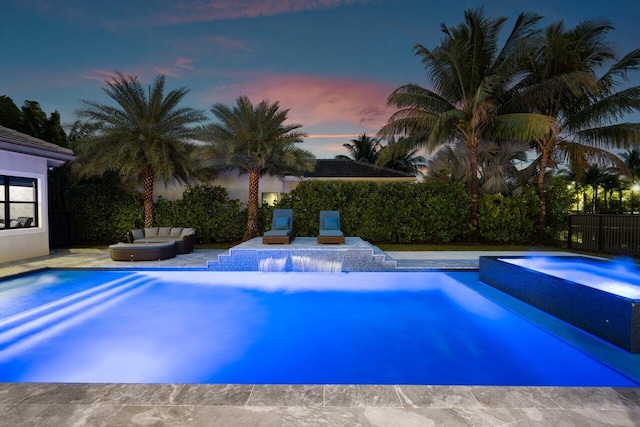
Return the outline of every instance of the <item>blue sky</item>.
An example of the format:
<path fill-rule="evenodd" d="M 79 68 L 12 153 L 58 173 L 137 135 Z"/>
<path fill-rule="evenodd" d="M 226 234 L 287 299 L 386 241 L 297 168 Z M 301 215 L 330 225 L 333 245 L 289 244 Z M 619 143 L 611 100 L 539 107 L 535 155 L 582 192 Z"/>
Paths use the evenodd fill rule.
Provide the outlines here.
<path fill-rule="evenodd" d="M 640 46 L 640 2 L 627 0 L 564 2 L 552 0 L 474 2 L 454 0 L 435 2 L 422 0 L 68 0 L 4 0 L 0 17 L 0 95 L 9 95 L 19 107 L 25 99 L 38 101 L 47 113 L 58 110 L 64 123 L 73 123 L 80 98 L 109 103 L 102 89 L 104 82 L 116 70 L 138 76 L 145 84 L 161 73 L 166 74 L 168 89 L 183 87 L 191 89 L 183 105 L 208 111 L 215 102 L 232 104 L 239 95 L 248 95 L 255 104 L 263 99 L 278 100 L 283 108 L 290 108 L 289 118 L 311 136 L 300 146 L 323 158 L 346 153 L 341 145 L 362 133 L 375 134 L 392 112 L 384 103 L 391 90 L 409 82 L 427 85 L 424 69 L 412 49 L 417 42 L 429 48 L 440 42 L 440 24 L 453 25 L 463 20 L 463 10 L 483 5 L 488 16 L 508 16 L 505 35 L 518 13 L 525 11 L 537 12 L 545 17 L 543 25 L 562 19 L 571 27 L 584 19 L 603 17 L 609 18 L 617 29 L 609 34 L 620 55 Z M 635 74 L 631 83 L 640 85 L 640 76 Z"/>

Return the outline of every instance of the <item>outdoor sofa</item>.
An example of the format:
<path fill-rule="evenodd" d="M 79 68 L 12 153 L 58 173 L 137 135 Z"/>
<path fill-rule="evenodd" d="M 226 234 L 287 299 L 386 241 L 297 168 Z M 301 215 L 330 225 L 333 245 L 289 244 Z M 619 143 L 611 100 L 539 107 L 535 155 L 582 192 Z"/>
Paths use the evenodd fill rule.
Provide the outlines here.
<path fill-rule="evenodd" d="M 196 234 L 195 229 L 191 228 L 173 227 L 150 227 L 152 228 L 136 229 L 127 234 L 127 243 L 138 244 L 152 244 L 168 242 L 174 242 L 177 249 L 177 254 L 187 254 L 193 251 L 196 241 Z"/>
<path fill-rule="evenodd" d="M 153 243 L 127 243 L 121 242 L 109 246 L 111 259 L 115 261 L 152 261 L 173 258 L 177 255 L 177 246 L 175 241 L 161 241 Z"/>

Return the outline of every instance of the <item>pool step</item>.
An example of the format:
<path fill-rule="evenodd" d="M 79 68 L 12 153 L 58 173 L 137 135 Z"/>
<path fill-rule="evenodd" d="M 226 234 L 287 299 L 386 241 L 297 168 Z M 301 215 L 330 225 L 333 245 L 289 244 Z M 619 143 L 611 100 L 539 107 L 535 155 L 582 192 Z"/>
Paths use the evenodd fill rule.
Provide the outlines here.
<path fill-rule="evenodd" d="M 101 310 L 141 289 L 151 285 L 156 280 L 136 273 L 71 295 L 15 315 L 0 321 L 0 360 L 7 356 L 7 350 L 18 350 L 26 347 L 34 342 L 72 326 L 82 317 L 91 316 L 96 310 Z"/>
<path fill-rule="evenodd" d="M 288 271 L 301 271 L 312 272 L 316 271 L 331 272 L 380 271 L 395 271 L 397 263 L 377 247 L 359 238 L 347 236 L 345 245 L 318 245 L 316 238 L 297 237 L 290 245 L 263 245 L 260 238 L 254 239 L 231 248 L 228 253 L 219 255 L 217 260 L 208 262 L 208 268 L 215 271 L 263 271 L 267 272 Z"/>

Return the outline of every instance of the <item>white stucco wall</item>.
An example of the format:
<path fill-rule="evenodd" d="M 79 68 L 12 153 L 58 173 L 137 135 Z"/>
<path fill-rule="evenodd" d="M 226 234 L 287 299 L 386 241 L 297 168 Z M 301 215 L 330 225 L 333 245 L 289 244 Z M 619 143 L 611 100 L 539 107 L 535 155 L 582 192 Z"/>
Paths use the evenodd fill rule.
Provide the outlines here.
<path fill-rule="evenodd" d="M 38 227 L 22 229 L 0 230 L 0 263 L 42 256 L 49 254 L 48 218 L 47 159 L 24 154 L 2 151 L 0 155 L 0 174 L 3 175 L 32 178 L 36 178 L 38 187 L 37 191 L 38 197 Z"/>
<path fill-rule="evenodd" d="M 226 188 L 230 198 L 239 200 L 244 204 L 248 202 L 249 183 L 247 174 L 239 175 L 234 171 L 229 171 L 221 174 L 209 184 Z M 297 182 L 284 181 L 283 178 L 267 175 L 260 178 L 259 189 L 259 202 L 262 203 L 262 192 L 277 192 L 280 200 L 280 193 L 289 193 L 293 187 L 294 189 Z M 174 200 L 182 198 L 184 187 L 179 184 L 167 184 L 166 186 L 160 183 L 156 183 L 154 187 L 154 200 L 160 197 L 170 200 Z"/>

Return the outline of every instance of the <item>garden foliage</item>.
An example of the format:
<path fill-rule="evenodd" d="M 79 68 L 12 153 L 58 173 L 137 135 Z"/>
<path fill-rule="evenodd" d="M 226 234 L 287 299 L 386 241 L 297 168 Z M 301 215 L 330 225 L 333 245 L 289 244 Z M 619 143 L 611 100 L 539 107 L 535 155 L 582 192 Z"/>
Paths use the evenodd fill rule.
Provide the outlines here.
<path fill-rule="evenodd" d="M 431 182 L 415 184 L 380 184 L 368 182 L 329 182 L 307 181 L 302 183 L 288 195 L 283 195 L 279 207 L 294 209 L 294 219 L 298 236 L 317 236 L 319 226 L 319 211 L 324 210 L 339 210 L 341 214 L 341 227 L 346 236 L 358 236 L 368 241 L 382 243 L 409 243 L 450 242 L 463 240 L 468 232 L 469 201 L 465 186 L 458 184 L 446 184 Z"/>
<path fill-rule="evenodd" d="M 160 198 L 154 205 L 154 225 L 161 227 L 188 227 L 195 228 L 198 239 L 200 243 L 225 242 L 235 242 L 241 239 L 247 221 L 246 212 L 238 200 L 230 199 L 225 188 L 218 186 L 200 185 L 189 187 L 184 191 L 182 199 L 171 201 Z"/>
<path fill-rule="evenodd" d="M 425 244 L 432 243 L 465 242 L 469 232 L 469 196 L 464 184 L 430 181 L 412 184 L 402 183 L 382 184 L 367 182 L 321 181 L 303 181 L 290 194 L 283 194 L 278 208 L 294 208 L 294 223 L 298 236 L 318 236 L 320 210 L 339 210 L 341 214 L 341 227 L 346 236 L 358 236 L 373 243 Z M 192 227 L 196 229 L 199 243 L 240 242 L 247 221 L 246 210 L 238 200 L 230 199 L 226 190 L 221 186 L 199 185 L 186 188 L 182 199 L 171 201 L 160 198 L 154 206 L 154 226 Z M 110 184 L 82 183 L 74 190 L 73 207 L 77 241 L 107 244 L 122 240 L 127 230 L 143 227 L 142 197 Z M 482 241 L 505 243 L 531 243 L 535 240 L 538 209 L 537 194 L 531 187 L 523 196 L 484 195 L 480 199 L 479 236 Z M 548 188 L 548 229 L 553 236 L 565 229 L 572 199 L 563 181 Z M 261 232 L 270 226 L 273 208 L 264 205 L 259 212 L 259 226 Z"/>
<path fill-rule="evenodd" d="M 74 227 L 74 240 L 84 243 L 114 243 L 123 240 L 128 230 L 141 227 L 143 223 L 142 195 L 130 192 L 110 183 L 94 182 L 85 182 L 74 187 L 71 199 L 71 209 Z"/>

